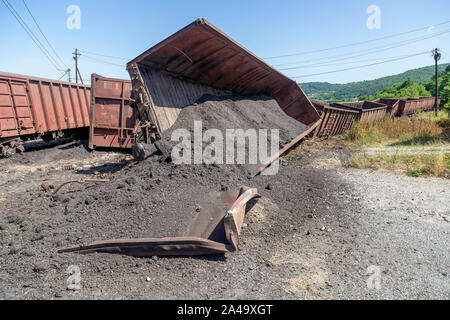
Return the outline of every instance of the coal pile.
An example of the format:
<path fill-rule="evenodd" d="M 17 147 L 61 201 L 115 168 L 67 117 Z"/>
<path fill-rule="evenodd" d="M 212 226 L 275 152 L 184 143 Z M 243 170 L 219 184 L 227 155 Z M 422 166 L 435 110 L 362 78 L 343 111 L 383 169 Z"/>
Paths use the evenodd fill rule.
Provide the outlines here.
<path fill-rule="evenodd" d="M 162 139 L 154 144 L 170 162 L 173 148 L 181 141 L 174 139 L 174 132 L 183 129 L 190 133 L 191 140 L 191 149 L 193 149 L 195 133 L 194 121 L 201 121 L 202 134 L 211 129 L 221 132 L 224 141 L 222 150 L 223 155 L 220 159 L 219 166 L 224 164 L 236 166 L 243 174 L 248 175 L 252 173 L 272 155 L 299 135 L 308 129 L 307 126 L 286 115 L 275 100 L 264 96 L 247 97 L 231 96 L 233 95 L 219 96 L 205 95 L 194 104 L 183 109 L 174 125 L 164 133 Z M 245 159 L 244 163 L 238 161 L 238 156 L 233 157 L 234 161 L 227 162 L 226 149 L 227 131 L 239 129 L 244 131 L 253 130 L 258 136 L 257 154 L 265 144 L 266 148 L 261 150 L 266 158 L 258 156 L 252 164 L 249 157 L 255 150 L 250 150 L 250 144 L 248 139 L 245 140 Z M 278 129 L 279 144 L 275 146 L 272 142 L 272 133 Z M 236 138 L 230 149 L 237 155 L 238 147 Z M 207 147 L 209 142 L 214 142 L 214 138 L 203 142 L 203 152 Z M 260 137 L 259 133 L 266 131 L 266 136 Z M 194 152 L 191 152 L 191 162 L 194 162 Z M 268 140 L 262 144 L 262 138 Z"/>

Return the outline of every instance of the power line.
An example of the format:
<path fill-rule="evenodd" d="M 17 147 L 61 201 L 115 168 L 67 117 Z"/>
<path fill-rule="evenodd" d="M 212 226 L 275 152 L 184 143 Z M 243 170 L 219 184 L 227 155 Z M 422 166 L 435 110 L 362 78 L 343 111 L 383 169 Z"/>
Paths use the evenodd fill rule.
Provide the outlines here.
<path fill-rule="evenodd" d="M 361 60 L 345 62 L 335 63 L 331 63 L 327 62 L 310 65 L 299 66 L 295 67 L 285 68 L 277 69 L 280 71 L 284 71 L 297 69 L 302 68 L 320 67 L 327 66 L 332 66 L 339 65 L 352 64 L 364 62 L 371 62 L 376 61 L 393 59 L 398 58 L 407 57 L 407 55 L 403 55 L 399 56 L 387 57 L 382 58 L 370 59 Z"/>
<path fill-rule="evenodd" d="M 81 56 L 98 63 L 99 63 L 121 67 L 125 68 L 126 67 L 125 64 L 119 64 L 113 63 L 106 61 L 95 58 L 89 56 L 85 53 Z"/>
<path fill-rule="evenodd" d="M 51 49 L 55 55 L 64 66 L 68 69 L 70 68 L 68 67 L 57 53 L 53 46 L 51 44 L 48 39 L 43 32 L 37 21 L 33 15 L 31 11 L 24 0 L 22 0 L 25 7 L 32 18 L 41 34 L 44 38 Z"/>
<path fill-rule="evenodd" d="M 307 51 L 291 54 L 290 54 L 275 56 L 264 58 L 265 60 L 281 58 L 289 57 L 294 56 L 305 55 L 315 53 L 323 52 L 333 50 L 350 47 L 354 46 L 368 43 L 387 39 L 420 31 L 425 30 L 429 30 L 430 26 L 420 28 L 416 29 L 405 32 L 395 34 L 379 38 L 357 42 L 339 46 L 322 49 L 316 50 Z M 450 20 L 437 24 L 432 25 L 434 26 L 438 26 L 450 23 Z"/>
<path fill-rule="evenodd" d="M 34 34 L 25 22 L 20 16 L 14 8 L 8 1 L 9 0 L 2 0 L 2 1 L 14 17 L 19 23 L 38 48 L 45 56 L 48 60 L 55 68 L 58 71 L 62 72 L 60 67 L 56 61 L 50 54 L 35 35 Z"/>
<path fill-rule="evenodd" d="M 432 35 L 424 36 L 419 37 L 406 40 L 393 44 L 393 43 L 386 45 L 376 47 L 372 47 L 372 48 L 359 51 L 355 51 L 354 53 L 361 53 L 363 54 L 353 55 L 343 54 L 326 57 L 296 62 L 301 63 L 315 62 L 323 60 L 327 60 L 333 58 L 340 58 L 338 59 L 326 61 L 326 63 L 337 62 L 353 58 L 370 55 L 371 54 L 380 52 L 391 49 L 409 45 L 418 42 L 436 37 L 450 32 L 450 29 L 448 29 Z M 318 63 L 320 64 L 315 64 L 298 66 L 294 68 L 301 68 L 307 66 L 317 66 L 323 63 Z M 292 63 L 288 63 L 284 64 L 274 65 L 274 67 L 285 65 L 294 64 Z"/>
<path fill-rule="evenodd" d="M 121 60 L 130 61 L 131 59 L 120 57 L 107 55 L 95 53 L 90 52 L 82 50 L 79 50 L 79 52 L 86 54 L 98 56 Z"/>
<path fill-rule="evenodd" d="M 323 75 L 328 74 L 342 72 L 357 69 L 373 66 L 382 64 L 396 61 L 404 59 L 425 54 L 429 54 L 429 51 L 424 51 L 426 52 L 423 52 L 407 56 L 408 57 L 399 58 L 381 62 L 369 64 L 355 67 L 348 68 L 337 70 L 312 74 L 298 76 L 290 77 L 294 79 L 297 78 L 302 78 L 314 76 Z"/>

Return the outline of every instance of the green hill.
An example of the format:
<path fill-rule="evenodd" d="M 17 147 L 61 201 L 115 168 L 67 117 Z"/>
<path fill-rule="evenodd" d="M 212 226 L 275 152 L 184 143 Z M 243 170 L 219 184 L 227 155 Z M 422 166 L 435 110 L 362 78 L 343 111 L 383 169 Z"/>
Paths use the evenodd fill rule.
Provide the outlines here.
<path fill-rule="evenodd" d="M 372 96 L 387 87 L 391 87 L 395 84 L 401 83 L 410 77 L 415 83 L 425 82 L 434 76 L 434 65 L 411 70 L 410 70 L 400 74 L 388 76 L 373 80 L 348 83 L 346 84 L 333 84 L 325 82 L 312 82 L 300 83 L 301 87 L 309 97 L 330 102 L 343 101 L 351 101 L 363 96 Z M 449 64 L 439 64 L 439 71 L 442 72 Z"/>

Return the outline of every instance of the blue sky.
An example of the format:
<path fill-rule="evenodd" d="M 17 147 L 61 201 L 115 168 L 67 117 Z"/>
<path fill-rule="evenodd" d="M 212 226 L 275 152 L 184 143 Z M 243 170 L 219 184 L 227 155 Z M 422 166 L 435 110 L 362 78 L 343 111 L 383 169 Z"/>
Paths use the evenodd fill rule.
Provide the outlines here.
<path fill-rule="evenodd" d="M 305 1 L 296 0 L 282 1 L 209 0 L 171 1 L 131 0 L 127 1 L 109 0 L 25 0 L 28 6 L 63 62 L 74 70 L 72 53 L 76 47 L 83 51 L 132 59 L 144 51 L 199 17 L 205 18 L 260 57 L 264 58 L 338 46 L 375 39 L 428 26 L 450 20 L 450 2 L 446 0 L 421 1 L 409 0 L 347 0 L 335 1 L 327 0 Z M 437 37 L 395 48 L 346 60 L 335 61 L 368 49 L 391 45 L 414 38 L 424 37 L 450 30 L 450 23 L 401 36 L 351 47 L 312 54 L 267 60 L 271 64 L 281 68 L 303 66 L 302 68 L 282 71 L 290 77 L 325 72 L 377 62 L 382 58 L 394 58 L 426 51 L 438 46 L 444 51 L 443 62 L 448 62 L 450 58 L 450 32 Z M 0 71 L 25 74 L 58 79 L 62 74 L 55 69 L 33 43 L 0 0 Z M 356 70 L 295 79 L 300 82 L 323 81 L 338 83 L 373 79 L 432 64 L 433 60 L 429 54 Z M 84 79 L 89 79 L 92 72 L 111 77 L 129 78 L 124 66 L 127 61 L 85 54 L 80 57 L 80 69 Z M 65 26 L 69 15 L 65 12 L 70 5 L 78 5 L 81 11 L 81 29 L 72 31 Z M 367 29 L 366 22 L 369 17 L 365 10 L 371 5 L 377 5 L 381 11 L 381 29 Z M 21 0 L 8 0 L 36 34 L 41 36 Z M 311 64 L 328 62 L 333 59 L 333 65 L 311 66 Z M 105 61 L 123 66 L 104 64 Z"/>

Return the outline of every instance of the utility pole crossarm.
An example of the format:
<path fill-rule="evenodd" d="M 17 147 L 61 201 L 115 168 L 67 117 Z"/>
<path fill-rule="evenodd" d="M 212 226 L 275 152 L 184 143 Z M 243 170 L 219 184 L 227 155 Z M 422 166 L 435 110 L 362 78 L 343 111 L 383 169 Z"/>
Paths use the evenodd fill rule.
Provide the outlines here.
<path fill-rule="evenodd" d="M 74 55 L 73 59 L 75 60 L 75 75 L 76 83 L 78 83 L 78 76 L 80 79 L 82 84 L 83 84 L 83 80 L 82 79 L 81 74 L 78 67 L 78 58 L 81 54 L 78 53 L 78 49 L 76 48 L 75 47 L 75 52 L 73 53 Z"/>

